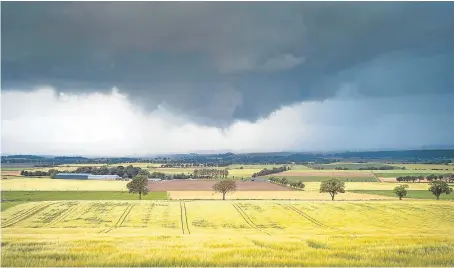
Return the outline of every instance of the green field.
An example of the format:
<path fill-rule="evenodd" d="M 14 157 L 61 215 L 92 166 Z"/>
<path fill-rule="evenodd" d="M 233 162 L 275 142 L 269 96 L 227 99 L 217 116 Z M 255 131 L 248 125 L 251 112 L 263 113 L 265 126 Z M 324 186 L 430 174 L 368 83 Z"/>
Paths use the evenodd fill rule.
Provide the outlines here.
<path fill-rule="evenodd" d="M 452 170 L 450 171 L 454 170 L 454 165 L 452 164 L 447 165 L 441 164 L 389 164 L 391 165 L 399 167 L 405 167 L 406 169 L 413 170 L 424 170 L 441 169 L 445 171 L 447 170 L 445 169 Z"/>
<path fill-rule="evenodd" d="M 361 163 L 341 162 L 334 162 L 336 163 L 324 164 L 314 164 L 308 165 L 308 167 L 313 168 L 323 168 L 326 170 L 332 170 L 336 168 L 336 167 L 347 168 L 350 170 L 357 170 L 360 168 L 366 168 L 371 167 L 375 168 L 386 167 L 390 167 L 394 165 L 390 165 L 376 162 L 365 163 Z"/>
<path fill-rule="evenodd" d="M 18 205 L 2 212 L 2 266 L 47 266 L 194 266 L 371 266 L 454 266 L 454 203 L 447 201 L 402 201 L 338 202 L 196 201 L 185 202 L 153 201 L 44 201 Z"/>
<path fill-rule="evenodd" d="M 294 181 L 313 182 L 320 182 L 331 178 L 336 176 L 281 176 L 277 176 L 269 175 L 268 178 L 273 177 L 284 177 L 290 181 Z M 377 179 L 374 177 L 344 177 L 346 178 L 339 177 L 335 177 L 342 181 L 347 182 L 377 182 Z"/>
<path fill-rule="evenodd" d="M 430 191 L 426 190 L 407 190 L 407 196 L 404 198 L 425 199 L 436 199 L 436 198 Z M 353 190 L 350 192 L 365 194 L 381 195 L 385 196 L 396 197 L 395 193 L 391 190 Z M 440 200 L 454 200 L 454 194 L 451 194 L 447 195 L 443 194 L 440 196 Z"/>
<path fill-rule="evenodd" d="M 131 194 L 126 191 L 120 192 L 122 191 L 2 191 L 1 196 L 2 200 L 6 200 L 14 202 L 23 202 L 44 201 L 67 200 L 136 200 L 139 198 L 138 194 Z M 167 200 L 167 192 L 150 192 L 146 195 L 142 195 L 143 200 Z M 2 209 L 3 211 L 3 206 L 6 202 L 2 204 Z"/>
<path fill-rule="evenodd" d="M 26 190 L 31 191 L 126 191 L 126 187 L 127 181 L 113 181 L 91 180 L 75 180 L 61 179 L 39 178 L 18 177 L 14 177 L 1 181 L 1 186 L 3 191 L 22 191 Z"/>

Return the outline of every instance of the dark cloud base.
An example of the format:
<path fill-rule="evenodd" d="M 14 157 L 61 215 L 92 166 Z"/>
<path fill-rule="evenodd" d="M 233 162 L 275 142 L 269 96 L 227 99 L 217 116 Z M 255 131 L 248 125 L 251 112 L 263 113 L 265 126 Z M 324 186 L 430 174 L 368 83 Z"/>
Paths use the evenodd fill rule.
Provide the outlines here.
<path fill-rule="evenodd" d="M 268 115 L 280 107 L 302 101 L 332 99 L 347 87 L 358 97 L 399 96 L 430 93 L 435 94 L 454 92 L 454 3 L 445 2 L 339 3 L 324 2 L 286 3 L 107 3 L 90 3 L 72 2 L 58 3 L 4 2 L 1 9 L 2 31 L 2 90 L 28 90 L 43 86 L 51 86 L 62 92 L 107 92 L 116 87 L 144 109 L 153 110 L 162 105 L 201 124 L 225 127 L 238 119 L 253 121 Z"/>

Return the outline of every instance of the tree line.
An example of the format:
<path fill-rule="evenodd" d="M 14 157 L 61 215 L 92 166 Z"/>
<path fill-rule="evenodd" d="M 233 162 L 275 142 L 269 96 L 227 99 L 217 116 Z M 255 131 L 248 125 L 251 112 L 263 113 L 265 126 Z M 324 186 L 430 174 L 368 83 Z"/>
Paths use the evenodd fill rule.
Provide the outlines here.
<path fill-rule="evenodd" d="M 221 179 L 225 179 L 227 178 L 229 174 L 228 169 L 195 169 L 193 172 L 194 178 L 200 178 L 204 179 L 210 178 Z"/>
<path fill-rule="evenodd" d="M 75 170 L 70 172 L 73 173 L 89 173 L 95 175 L 117 175 L 121 177 L 125 177 L 132 178 L 139 174 L 140 173 L 143 175 L 149 175 L 149 171 L 145 169 L 143 169 L 139 167 L 134 167 L 133 165 L 129 165 L 125 167 L 120 165 L 121 166 L 113 167 L 106 167 L 108 166 L 97 167 L 85 166 L 79 167 Z"/>
<path fill-rule="evenodd" d="M 182 168 L 201 167 L 226 167 L 230 165 L 230 163 L 180 163 L 176 162 L 178 163 L 171 163 L 161 164 L 160 168 Z"/>
<path fill-rule="evenodd" d="M 435 181 L 443 181 L 451 183 L 454 182 L 454 174 L 450 173 L 446 173 L 448 174 L 433 174 L 426 176 L 418 175 L 420 176 L 401 176 L 396 178 L 397 183 L 398 182 L 416 182 L 416 181 L 420 182 L 425 179 L 430 182 Z"/>
<path fill-rule="evenodd" d="M 177 174 L 168 174 L 161 172 L 154 172 L 149 175 L 150 178 L 155 178 L 163 180 L 167 180 L 180 179 L 182 180 L 187 179 L 191 179 L 193 178 L 193 174 L 183 174 L 185 173 Z"/>
<path fill-rule="evenodd" d="M 46 176 L 50 176 L 54 170 L 52 169 L 48 171 L 30 171 L 22 170 L 20 173 L 21 176 L 30 176 L 37 177 Z"/>
<path fill-rule="evenodd" d="M 435 195 L 437 200 L 439 200 L 441 194 L 447 194 L 447 195 L 453 192 L 453 189 L 449 186 L 447 182 L 439 180 L 435 180 L 437 181 L 431 181 L 429 185 L 431 185 L 430 186 L 428 190 L 434 195 Z M 406 189 L 410 187 L 406 184 L 395 187 L 393 191 L 399 198 L 401 201 L 403 197 L 407 196 L 407 191 Z"/>
<path fill-rule="evenodd" d="M 256 173 L 252 174 L 252 177 L 264 176 L 277 173 L 283 172 L 291 169 L 289 168 L 291 167 L 283 166 L 281 167 L 274 167 L 271 169 L 264 168 L 264 169 Z"/>
<path fill-rule="evenodd" d="M 96 175 L 117 175 L 124 178 L 132 178 L 138 175 L 138 174 L 148 176 L 150 175 L 149 171 L 145 169 L 139 167 L 135 167 L 130 165 L 126 167 L 122 166 L 112 167 L 91 167 L 87 166 L 79 167 L 77 169 L 70 171 L 67 170 L 61 171 L 57 169 L 51 169 L 47 171 L 31 171 L 23 170 L 20 172 L 21 176 L 49 176 L 52 178 L 58 173 L 86 173 Z"/>
<path fill-rule="evenodd" d="M 280 178 L 276 177 L 270 177 L 269 181 L 273 183 L 280 184 L 286 186 L 290 186 L 294 188 L 300 189 L 304 189 L 305 187 L 305 183 L 304 185 L 303 181 L 290 181 L 286 178 L 284 177 Z"/>

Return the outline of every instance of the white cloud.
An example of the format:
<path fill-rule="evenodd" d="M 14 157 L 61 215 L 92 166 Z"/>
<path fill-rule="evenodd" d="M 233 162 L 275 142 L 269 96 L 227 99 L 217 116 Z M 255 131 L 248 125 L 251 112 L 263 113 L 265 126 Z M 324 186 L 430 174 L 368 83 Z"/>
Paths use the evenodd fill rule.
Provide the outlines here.
<path fill-rule="evenodd" d="M 266 118 L 261 119 L 255 123 L 240 121 L 223 130 L 213 127 L 201 126 L 186 120 L 185 116 L 170 112 L 163 104 L 153 112 L 149 113 L 133 105 L 126 96 L 120 94 L 115 90 L 108 94 L 97 93 L 80 95 L 68 94 L 57 94 L 51 89 L 42 89 L 32 92 L 9 91 L 2 94 L 1 137 L 3 154 L 23 153 L 32 154 L 107 156 L 143 155 L 159 153 L 174 153 L 216 150 L 229 150 L 235 152 L 253 151 L 257 152 L 291 150 L 327 150 L 360 149 L 387 147 L 402 148 L 435 144 L 454 144 L 454 129 L 446 125 L 453 116 L 453 112 L 443 104 L 453 96 L 428 96 L 400 99 L 337 99 L 320 102 L 307 102 L 281 108 Z M 430 114 L 427 110 L 409 109 L 401 103 L 412 103 L 412 107 L 438 107 L 437 114 Z"/>
<path fill-rule="evenodd" d="M 287 144 L 291 146 L 291 139 L 285 140 L 277 140 L 289 135 L 292 131 L 281 129 L 270 132 L 269 128 L 274 124 L 283 124 L 278 117 L 284 115 L 289 121 L 294 115 L 285 110 L 255 124 L 243 122 L 238 122 L 224 131 L 217 128 L 202 126 L 186 121 L 161 107 L 151 113 L 147 113 L 136 107 L 124 96 L 114 91 L 109 94 L 91 94 L 87 95 L 57 94 L 51 89 L 43 89 L 28 93 L 14 91 L 3 93 L 2 98 L 2 153 L 67 154 L 98 155 L 142 155 L 154 153 L 184 152 L 206 150 L 243 150 L 264 151 L 278 149 Z"/>

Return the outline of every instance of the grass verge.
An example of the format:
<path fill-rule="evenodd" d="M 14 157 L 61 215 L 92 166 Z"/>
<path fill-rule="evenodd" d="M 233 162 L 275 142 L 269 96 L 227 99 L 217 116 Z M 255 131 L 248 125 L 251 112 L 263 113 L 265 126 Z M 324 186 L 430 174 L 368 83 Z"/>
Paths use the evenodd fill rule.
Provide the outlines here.
<path fill-rule="evenodd" d="M 2 202 L 1 207 L 2 211 L 14 206 L 25 202 L 44 201 L 67 200 L 138 200 L 138 194 L 131 194 L 127 192 L 115 191 L 2 191 L 1 194 L 2 200 L 7 200 L 6 202 Z M 150 192 L 142 197 L 143 200 L 167 200 L 168 196 L 167 192 Z"/>

